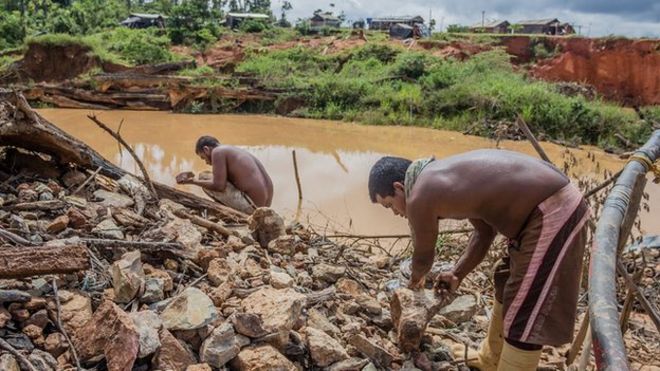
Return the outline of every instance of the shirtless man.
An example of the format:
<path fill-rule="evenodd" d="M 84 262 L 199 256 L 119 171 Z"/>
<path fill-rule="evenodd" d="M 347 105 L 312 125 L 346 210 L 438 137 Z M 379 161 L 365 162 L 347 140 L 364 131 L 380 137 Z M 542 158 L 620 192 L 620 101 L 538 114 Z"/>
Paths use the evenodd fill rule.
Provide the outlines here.
<path fill-rule="evenodd" d="M 586 233 L 586 221 L 589 216 L 589 208 L 582 195 L 566 176 L 549 164 L 525 155 L 501 150 L 477 150 L 439 160 L 431 158 L 414 161 L 393 157 L 383 157 L 372 167 L 369 179 L 369 192 L 372 201 L 392 210 L 394 214 L 408 218 L 414 242 L 410 288 L 421 288 L 433 264 L 439 219 L 467 219 L 475 228 L 467 247 L 450 272 L 440 273 L 436 285 L 442 291 L 455 291 L 463 280 L 484 258 L 498 233 L 509 239 L 508 253 L 494 271 L 495 295 L 494 308 L 487 335 L 477 352 L 468 353 L 467 365 L 483 370 L 536 370 L 543 345 L 558 346 L 572 341 Z"/>
<path fill-rule="evenodd" d="M 197 180 L 192 172 L 184 172 L 176 176 L 177 184 L 193 184 L 201 187 L 211 197 L 219 202 L 243 212 L 251 214 L 256 207 L 271 206 L 273 194 L 273 184 L 268 174 L 259 160 L 247 151 L 233 146 L 223 145 L 215 138 L 210 136 L 203 136 L 198 139 L 195 148 L 196 154 L 212 167 L 212 174 L 201 174 Z"/>

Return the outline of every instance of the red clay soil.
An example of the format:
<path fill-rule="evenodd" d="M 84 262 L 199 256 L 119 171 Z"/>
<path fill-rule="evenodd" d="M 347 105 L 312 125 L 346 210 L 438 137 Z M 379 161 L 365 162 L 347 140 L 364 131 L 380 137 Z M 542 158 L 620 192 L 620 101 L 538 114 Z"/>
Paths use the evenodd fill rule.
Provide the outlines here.
<path fill-rule="evenodd" d="M 102 62 L 97 56 L 93 55 L 88 47 L 82 45 L 76 44 L 55 45 L 49 44 L 38 44 L 34 43 L 29 45 L 24 57 L 20 63 L 19 69 L 19 73 L 22 79 L 28 79 L 37 82 L 61 81 L 74 78 L 79 75 L 98 67 L 107 72 L 117 72 L 125 68 L 122 66 Z"/>
<path fill-rule="evenodd" d="M 422 40 L 418 40 L 417 44 L 421 49 L 429 51 L 435 56 L 445 58 L 451 57 L 462 61 L 467 59 L 474 55 L 485 51 L 492 50 L 492 46 L 485 44 L 474 44 L 467 42 L 459 41 L 445 42 Z"/>
<path fill-rule="evenodd" d="M 660 40 L 637 40 L 615 39 L 611 40 L 576 38 L 558 40 L 559 47 L 562 52 L 557 57 L 539 62 L 531 71 L 533 76 L 550 81 L 570 81 L 590 84 L 594 86 L 599 93 L 608 99 L 615 100 L 628 105 L 660 105 Z"/>

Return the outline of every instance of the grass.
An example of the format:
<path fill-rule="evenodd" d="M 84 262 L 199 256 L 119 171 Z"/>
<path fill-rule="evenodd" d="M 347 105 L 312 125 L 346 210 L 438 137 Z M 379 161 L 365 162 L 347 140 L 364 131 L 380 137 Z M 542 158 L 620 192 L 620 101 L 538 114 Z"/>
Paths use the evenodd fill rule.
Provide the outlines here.
<path fill-rule="evenodd" d="M 598 100 L 590 101 L 581 96 L 568 97 L 557 92 L 552 84 L 532 80 L 513 70 L 507 54 L 499 50 L 482 53 L 464 62 L 433 57 L 427 54 L 381 44 L 370 44 L 335 55 L 322 55 L 319 49 L 303 48 L 254 53 L 237 67 L 237 72 L 255 76 L 267 87 L 289 90 L 290 94 L 303 97 L 306 105 L 296 113 L 305 117 L 347 120 L 368 123 L 424 126 L 464 131 L 471 127 L 478 135 L 493 136 L 493 126 L 473 124 L 483 122 L 504 122 L 512 126 L 520 113 L 533 129 L 555 139 L 574 140 L 584 143 L 605 146 L 616 145 L 615 133 L 620 132 L 636 143 L 643 141 L 650 132 L 650 126 L 637 119 L 635 114 L 616 105 Z"/>

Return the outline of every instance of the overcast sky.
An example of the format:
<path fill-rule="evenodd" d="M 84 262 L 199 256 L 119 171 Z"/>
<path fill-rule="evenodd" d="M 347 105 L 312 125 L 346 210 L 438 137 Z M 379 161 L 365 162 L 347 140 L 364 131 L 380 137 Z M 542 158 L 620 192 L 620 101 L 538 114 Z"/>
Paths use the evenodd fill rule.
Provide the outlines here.
<path fill-rule="evenodd" d="M 574 24 L 577 31 L 581 24 L 581 34 L 591 36 L 623 35 L 633 37 L 660 37 L 660 0 L 443 0 L 289 0 L 294 7 L 289 13 L 288 18 L 293 21 L 311 16 L 315 9 L 334 10 L 335 14 L 343 10 L 349 20 L 390 15 L 422 15 L 427 23 L 430 10 L 438 28 L 445 27 L 449 24 L 459 24 L 470 25 L 481 21 L 481 12 L 485 11 L 485 20 L 504 19 L 512 23 L 525 19 L 556 18 L 563 22 Z M 281 0 L 271 0 L 274 14 L 280 15 Z M 331 3 L 335 4 L 334 8 L 329 7 Z"/>

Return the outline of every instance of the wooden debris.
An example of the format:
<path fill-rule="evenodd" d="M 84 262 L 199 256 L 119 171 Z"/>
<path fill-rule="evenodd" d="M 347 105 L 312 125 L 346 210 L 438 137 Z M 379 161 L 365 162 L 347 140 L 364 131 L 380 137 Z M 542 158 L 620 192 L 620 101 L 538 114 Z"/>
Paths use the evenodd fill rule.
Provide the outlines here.
<path fill-rule="evenodd" d="M 70 273 L 85 270 L 90 268 L 89 256 L 85 245 L 75 245 L 73 246 L 54 247 L 46 246 L 35 246 L 12 247 L 0 249 L 0 277 L 7 278 L 20 278 L 47 274 Z"/>

